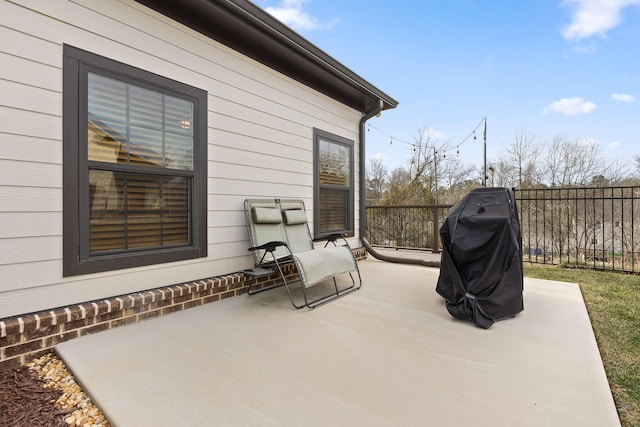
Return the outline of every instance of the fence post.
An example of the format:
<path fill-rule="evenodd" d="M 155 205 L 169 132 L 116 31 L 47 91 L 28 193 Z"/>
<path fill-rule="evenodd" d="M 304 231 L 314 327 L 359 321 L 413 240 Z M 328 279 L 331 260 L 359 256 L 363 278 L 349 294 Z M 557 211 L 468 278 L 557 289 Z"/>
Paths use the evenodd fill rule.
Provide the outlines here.
<path fill-rule="evenodd" d="M 432 252 L 438 254 L 436 253 L 440 253 L 439 244 L 439 210 L 438 206 L 433 208 L 434 213 L 433 226 L 433 235 Z"/>

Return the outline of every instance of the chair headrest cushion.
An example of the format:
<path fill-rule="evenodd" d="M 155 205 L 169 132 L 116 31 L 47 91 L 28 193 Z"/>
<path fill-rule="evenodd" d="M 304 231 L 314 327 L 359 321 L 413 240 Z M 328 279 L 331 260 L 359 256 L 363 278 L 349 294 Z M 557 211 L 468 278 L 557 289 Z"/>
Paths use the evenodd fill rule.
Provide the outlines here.
<path fill-rule="evenodd" d="M 294 225 L 303 224 L 307 222 L 307 217 L 305 211 L 300 209 L 296 209 L 294 210 L 285 210 L 283 211 L 285 223 L 287 225 Z"/>
<path fill-rule="evenodd" d="M 253 222 L 256 224 L 278 224 L 282 222 L 282 216 L 278 208 L 262 207 L 253 207 L 252 212 Z"/>

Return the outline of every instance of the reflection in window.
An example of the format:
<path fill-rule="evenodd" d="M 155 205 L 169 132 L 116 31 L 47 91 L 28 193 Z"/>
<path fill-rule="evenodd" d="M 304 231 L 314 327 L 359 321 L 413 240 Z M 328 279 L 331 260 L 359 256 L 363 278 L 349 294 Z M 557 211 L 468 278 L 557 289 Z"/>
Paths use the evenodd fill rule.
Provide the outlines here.
<path fill-rule="evenodd" d="M 353 235 L 353 142 L 337 136 L 316 129 L 314 138 L 315 144 L 315 177 L 316 183 L 314 203 L 314 232 L 317 237 L 325 236 L 331 233 L 343 233 Z"/>
<path fill-rule="evenodd" d="M 135 165 L 186 170 L 193 170 L 193 102 L 93 73 L 88 73 L 88 152 L 90 161 L 131 164 Z"/>
<path fill-rule="evenodd" d="M 187 84 L 64 44 L 63 53 L 63 277 L 207 257 L 207 92 Z"/>
<path fill-rule="evenodd" d="M 344 186 L 349 186 L 350 168 L 350 163 L 349 148 L 343 145 L 333 143 L 327 140 L 319 139 L 319 179 L 321 184 Z"/>
<path fill-rule="evenodd" d="M 120 251 L 138 248 L 153 248 L 189 243 L 189 180 L 185 177 L 143 173 L 144 168 L 160 168 L 193 171 L 193 102 L 112 78 L 88 72 L 88 114 L 87 118 L 89 177 L 89 251 L 93 255 L 106 251 Z M 112 170 L 112 164 L 122 164 L 135 168 L 130 172 Z"/>

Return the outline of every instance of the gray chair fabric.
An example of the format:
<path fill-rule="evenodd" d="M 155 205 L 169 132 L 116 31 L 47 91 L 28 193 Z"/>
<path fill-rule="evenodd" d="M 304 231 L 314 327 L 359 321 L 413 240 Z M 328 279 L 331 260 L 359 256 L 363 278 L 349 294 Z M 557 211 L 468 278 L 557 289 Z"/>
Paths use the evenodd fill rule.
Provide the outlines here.
<path fill-rule="evenodd" d="M 245 204 L 245 215 L 251 245 L 250 250 L 254 257 L 254 268 L 245 270 L 245 274 L 257 276 L 279 272 L 281 282 L 265 288 L 255 289 L 249 288 L 249 295 L 284 285 L 293 306 L 297 308 L 307 307 L 312 308 L 359 289 L 362 284 L 357 262 L 347 241 L 343 235 L 328 236 L 324 242 L 324 246 L 315 247 L 310 231 L 304 201 L 296 199 L 246 199 Z M 332 279 L 331 291 L 314 298 L 309 297 L 306 288 Z M 298 274 L 298 280 L 287 279 L 282 268 L 283 263 L 292 262 Z M 291 287 L 296 282 L 300 283 L 302 297 L 297 302 Z M 350 284 L 341 288 L 335 278 L 344 274 L 348 275 Z"/>

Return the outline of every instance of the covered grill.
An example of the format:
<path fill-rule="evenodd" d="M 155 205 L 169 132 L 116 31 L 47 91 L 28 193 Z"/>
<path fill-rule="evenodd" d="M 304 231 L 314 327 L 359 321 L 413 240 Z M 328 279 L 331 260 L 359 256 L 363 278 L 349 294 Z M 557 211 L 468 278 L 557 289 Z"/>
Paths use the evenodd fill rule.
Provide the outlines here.
<path fill-rule="evenodd" d="M 443 248 L 440 273 L 435 291 L 446 300 L 447 311 L 455 318 L 473 321 L 477 326 L 488 328 L 496 321 L 516 315 L 524 309 L 523 300 L 522 241 L 516 204 L 512 190 L 505 188 L 477 188 L 467 194 L 463 200 L 451 208 L 440 231 Z"/>

